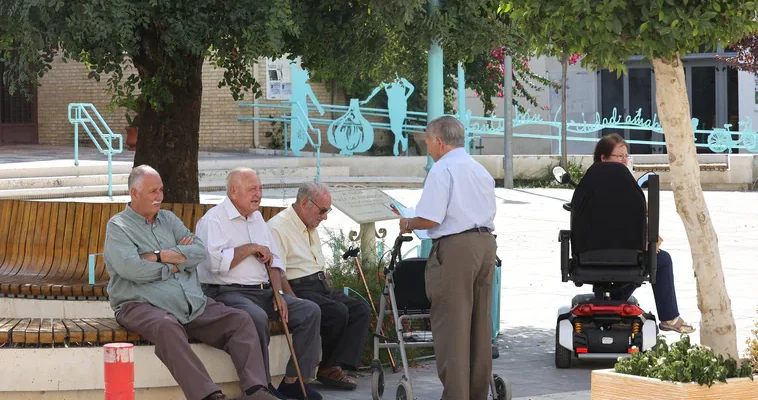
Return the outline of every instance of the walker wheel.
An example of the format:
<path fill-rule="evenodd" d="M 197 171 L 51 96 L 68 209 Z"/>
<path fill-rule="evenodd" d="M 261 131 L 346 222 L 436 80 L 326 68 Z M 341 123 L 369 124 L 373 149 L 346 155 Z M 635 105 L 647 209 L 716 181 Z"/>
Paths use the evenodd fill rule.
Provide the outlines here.
<path fill-rule="evenodd" d="M 501 377 L 494 373 L 495 390 L 497 395 L 497 400 L 512 400 L 512 390 L 510 382 L 506 381 Z"/>
<path fill-rule="evenodd" d="M 404 377 L 398 385 L 396 395 L 396 400 L 414 400 L 411 384 Z"/>
<path fill-rule="evenodd" d="M 374 368 L 372 372 L 372 400 L 381 400 L 384 392 L 385 383 L 384 382 L 384 374 L 383 369 L 380 365 L 378 368 Z"/>

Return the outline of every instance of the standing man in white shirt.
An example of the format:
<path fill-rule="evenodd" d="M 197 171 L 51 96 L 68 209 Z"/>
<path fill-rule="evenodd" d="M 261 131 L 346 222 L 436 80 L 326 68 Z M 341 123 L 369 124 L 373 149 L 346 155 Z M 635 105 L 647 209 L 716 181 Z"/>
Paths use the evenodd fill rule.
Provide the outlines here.
<path fill-rule="evenodd" d="M 270 219 L 268 223 L 280 250 L 280 254 L 287 268 L 286 280 L 282 282 L 286 293 L 315 302 L 321 309 L 322 360 L 316 377 L 324 386 L 350 390 L 356 389 L 357 385 L 353 379 L 344 373 L 343 369 L 357 370 L 360 365 L 362 351 L 366 341 L 371 318 L 371 312 L 366 302 L 349 297 L 341 291 L 331 288 L 326 274 L 325 261 L 321 249 L 321 242 L 317 228 L 331 210 L 331 197 L 326 186 L 317 182 L 307 182 L 300 186 L 294 204 Z"/>
<path fill-rule="evenodd" d="M 428 173 L 421 198 L 416 208 L 416 218 L 400 218 L 400 233 L 409 233 L 415 230 L 427 230 L 433 242 L 426 266 L 425 277 L 426 293 L 432 304 L 431 321 L 438 375 L 443 385 L 443 400 L 484 400 L 488 398 L 492 369 L 491 336 L 491 304 L 497 245 L 493 233 L 496 210 L 495 183 L 489 172 L 464 151 L 464 126 L 452 116 L 443 116 L 432 121 L 427 127 L 425 140 L 429 154 L 435 162 Z"/>
<path fill-rule="evenodd" d="M 283 292 L 281 282 L 286 268 L 279 256 L 277 245 L 262 215 L 258 209 L 262 195 L 262 185 L 256 173 L 249 168 L 237 168 L 227 175 L 227 197 L 218 205 L 209 210 L 197 224 L 196 233 L 206 245 L 207 258 L 198 268 L 198 275 L 206 295 L 228 306 L 246 311 L 252 318 L 259 336 L 270 389 L 277 397 L 304 399 L 292 358 L 287 365 L 285 376 L 276 392 L 271 384 L 268 347 L 270 338 L 269 319 L 274 319 L 278 311 L 286 322 L 292 334 L 294 348 L 304 381 L 313 378 L 318 361 L 320 316 L 320 308 L 313 302 L 297 298 Z M 309 398 L 318 400 L 323 397 L 303 381 Z M 277 290 L 285 302 L 277 303 L 272 290 Z M 267 273 L 265 264 L 270 262 L 272 269 L 271 281 Z"/>

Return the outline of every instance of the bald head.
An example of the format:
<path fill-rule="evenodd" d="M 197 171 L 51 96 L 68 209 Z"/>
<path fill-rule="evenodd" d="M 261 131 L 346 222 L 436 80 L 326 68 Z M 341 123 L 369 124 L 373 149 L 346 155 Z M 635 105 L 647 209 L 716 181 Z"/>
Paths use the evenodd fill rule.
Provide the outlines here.
<path fill-rule="evenodd" d="M 246 181 L 253 179 L 253 180 L 258 179 L 257 173 L 253 170 L 249 168 L 242 167 L 238 167 L 229 172 L 226 179 L 226 189 L 228 194 L 232 186 L 237 186 Z"/>
<path fill-rule="evenodd" d="M 256 172 L 249 168 L 236 168 L 228 173 L 226 182 L 227 196 L 242 216 L 247 217 L 259 208 L 262 195 L 262 185 Z"/>

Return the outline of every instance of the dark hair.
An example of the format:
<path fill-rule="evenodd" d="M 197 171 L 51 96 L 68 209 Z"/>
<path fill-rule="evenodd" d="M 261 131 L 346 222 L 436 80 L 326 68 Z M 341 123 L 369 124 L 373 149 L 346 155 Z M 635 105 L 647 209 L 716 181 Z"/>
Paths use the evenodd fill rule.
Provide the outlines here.
<path fill-rule="evenodd" d="M 594 152 L 593 160 L 595 164 L 602 161 L 601 156 L 610 157 L 614 149 L 620 144 L 629 147 L 623 137 L 616 133 L 614 133 L 607 135 L 603 136 L 597 143 Z"/>

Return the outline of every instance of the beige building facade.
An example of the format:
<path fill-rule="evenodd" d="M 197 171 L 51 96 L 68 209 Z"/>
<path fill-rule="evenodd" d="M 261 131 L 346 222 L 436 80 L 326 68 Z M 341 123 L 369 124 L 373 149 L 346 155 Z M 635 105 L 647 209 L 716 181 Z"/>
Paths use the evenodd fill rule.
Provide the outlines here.
<path fill-rule="evenodd" d="M 74 145 L 74 127 L 68 120 L 68 104 L 73 103 L 92 103 L 114 133 L 123 134 L 125 141 L 127 124 L 123 109 L 119 108 L 109 112 L 108 107 L 111 97 L 107 90 L 107 76 L 102 76 L 99 82 L 88 78 L 88 69 L 84 64 L 72 61 L 64 62 L 58 57 L 53 62 L 53 68 L 42 78 L 34 99 L 29 102 L 18 95 L 10 96 L 6 88 L 0 87 L 0 144 L 32 143 L 59 146 Z M 224 70 L 216 68 L 207 61 L 203 67 L 203 90 L 199 138 L 200 150 L 234 150 L 245 151 L 252 148 L 271 148 L 273 137 L 267 136 L 265 132 L 275 132 L 274 126 L 268 122 L 237 121 L 237 117 L 255 115 L 265 117 L 271 115 L 279 117 L 287 110 L 239 107 L 239 103 L 262 103 L 281 104 L 281 100 L 266 100 L 266 59 L 261 59 L 253 70 L 264 94 L 259 99 L 253 99 L 251 93 L 247 93 L 245 99 L 240 102 L 234 100 L 228 87 L 219 88 L 218 84 L 223 77 Z M 347 105 L 343 90 L 337 88 L 332 94 L 324 83 L 310 82 L 313 92 L 321 104 Z M 328 142 L 326 135 L 328 126 L 321 125 L 322 152 L 338 152 Z M 328 113 L 321 118 L 337 118 L 340 116 Z M 86 136 L 79 141 L 84 145 L 90 141 Z M 313 151 L 312 147 L 308 146 L 302 151 Z"/>

